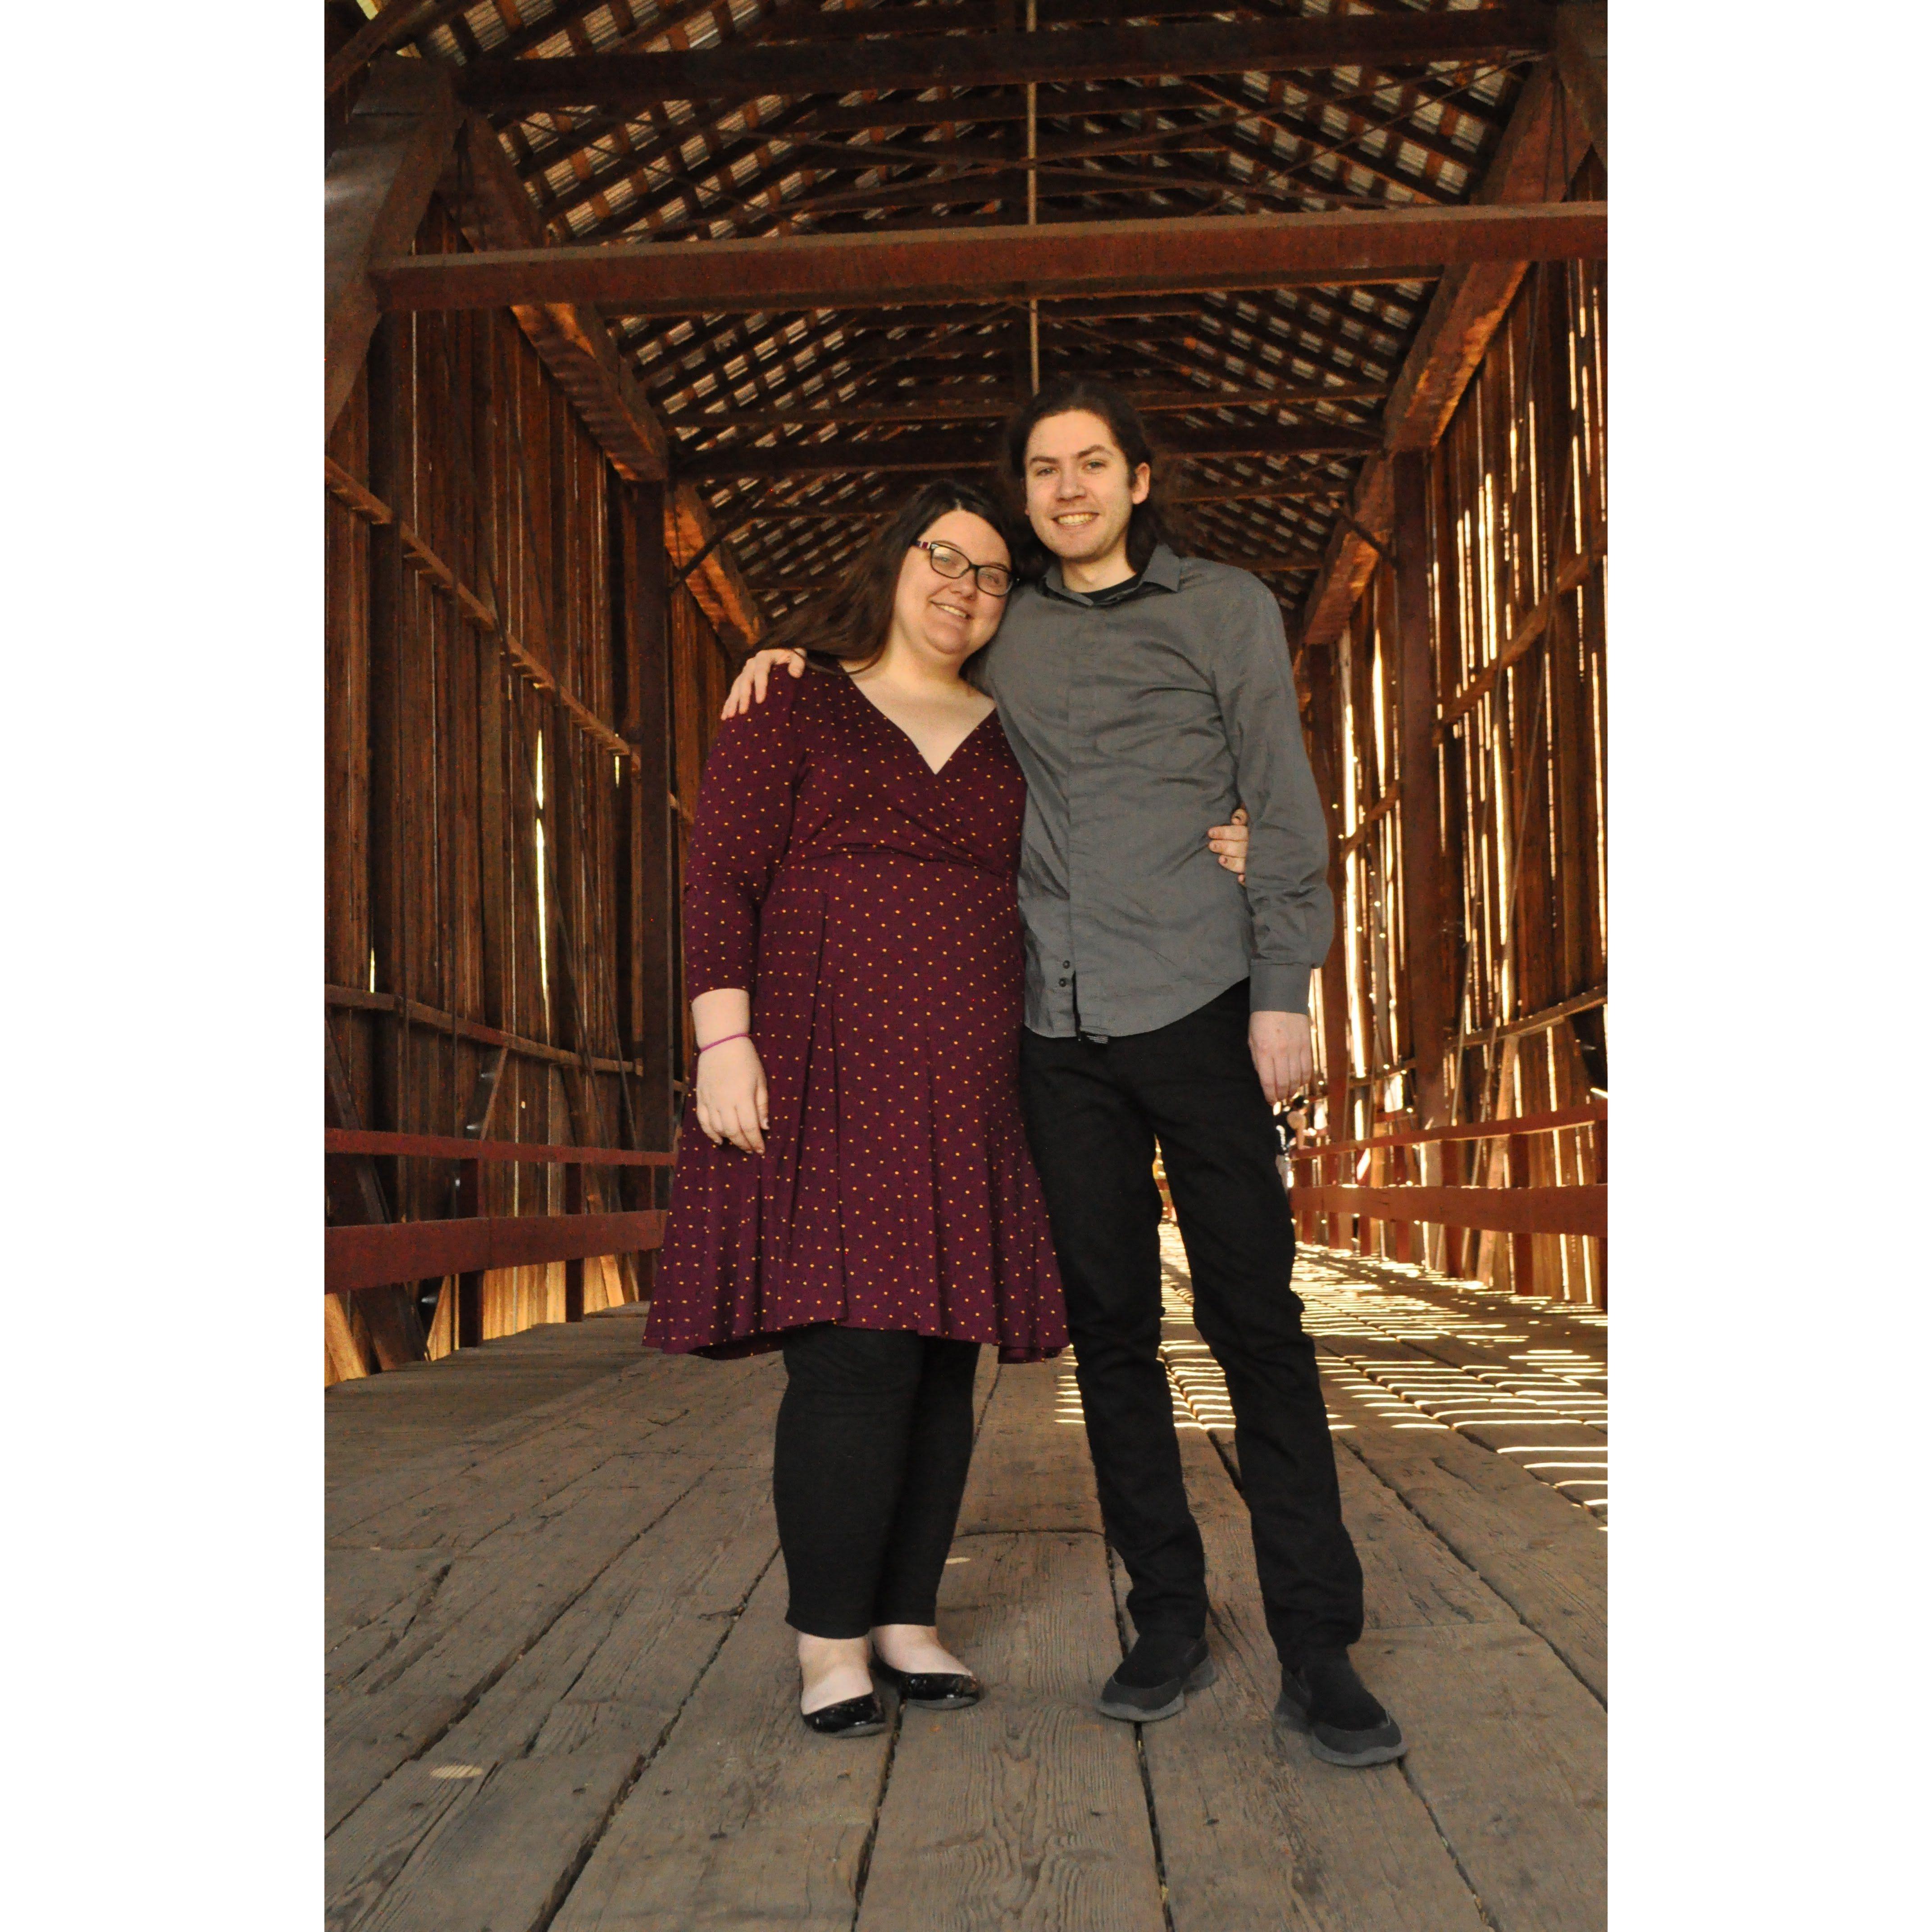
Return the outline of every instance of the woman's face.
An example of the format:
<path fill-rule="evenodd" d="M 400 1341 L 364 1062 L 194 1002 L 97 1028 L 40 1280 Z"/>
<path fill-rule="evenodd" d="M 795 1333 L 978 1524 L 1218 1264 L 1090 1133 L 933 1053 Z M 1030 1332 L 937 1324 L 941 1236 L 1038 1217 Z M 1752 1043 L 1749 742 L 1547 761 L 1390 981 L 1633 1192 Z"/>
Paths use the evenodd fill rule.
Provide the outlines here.
<path fill-rule="evenodd" d="M 974 571 L 952 578 L 934 568 L 928 550 L 909 547 L 902 563 L 896 596 L 893 630 L 914 646 L 952 662 L 962 662 L 988 642 L 998 627 L 1007 600 L 981 589 Z M 1009 548 L 992 526 L 970 511 L 955 508 L 938 518 L 920 533 L 920 542 L 946 546 L 976 565 L 994 565 L 1010 570 Z"/>

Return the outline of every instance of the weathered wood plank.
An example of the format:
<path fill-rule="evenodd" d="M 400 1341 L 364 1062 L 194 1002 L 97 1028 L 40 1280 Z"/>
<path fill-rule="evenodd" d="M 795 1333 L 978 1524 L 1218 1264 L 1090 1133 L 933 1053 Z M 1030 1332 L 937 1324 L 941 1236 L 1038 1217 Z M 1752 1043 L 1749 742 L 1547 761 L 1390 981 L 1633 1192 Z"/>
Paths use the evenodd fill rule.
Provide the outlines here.
<path fill-rule="evenodd" d="M 1211 1642 L 1220 1675 L 1175 1718 L 1144 1727 L 1143 1744 L 1162 1844 L 1174 1932 L 1220 1932 L 1232 1927 L 1291 1928 L 1295 1932 L 1478 1932 L 1485 1922 L 1428 1815 L 1395 1766 L 1354 1772 L 1321 1763 L 1300 1736 L 1279 1732 L 1271 1722 L 1280 1673 L 1256 1582 L 1246 1511 L 1204 1433 L 1182 1431 L 1183 1463 L 1208 1559 Z M 1348 1498 L 1351 1526 L 1362 1541 L 1372 1614 L 1381 1621 L 1420 1613 L 1414 1579 L 1444 1574 L 1442 1561 L 1416 1552 L 1394 1554 L 1357 1487 Z M 1472 1601 L 1466 1586 L 1452 1585 L 1440 1608 L 1451 1616 Z M 1370 1666 L 1371 1686 L 1393 1697 Z M 1124 1618 L 1125 1577 L 1117 1578 Z"/>
<path fill-rule="evenodd" d="M 1607 1695 L 1606 1538 L 1600 1525 L 1513 1460 L 1482 1448 L 1446 1424 L 1426 1424 L 1369 1380 L 1345 1368 L 1324 1367 L 1324 1382 L 1341 1450 L 1357 1457 L 1559 1655 L 1600 1700 Z"/>
<path fill-rule="evenodd" d="M 409 1764 L 399 1768 L 386 1784 L 380 1800 L 364 1807 L 328 1841 L 325 1932 L 350 1932 L 374 1910 L 404 1870 L 425 1838 L 446 1819 L 473 1802 L 491 1766 L 464 1766 L 470 1775 L 451 1775 L 448 1765 Z"/>
<path fill-rule="evenodd" d="M 721 1467 L 638 1540 L 435 1744 L 424 1765 L 403 1765 L 328 1839 L 331 1909 L 347 1912 L 378 1876 L 386 1885 L 437 1816 L 423 1805 L 421 1780 L 429 1768 L 486 1768 L 522 1756 L 614 1753 L 638 1763 L 656 1748 L 776 1552 L 766 1472 L 748 1467 Z M 574 1855 L 574 1846 L 559 1843 L 555 1869 L 560 1871 Z"/>
<path fill-rule="evenodd" d="M 961 1536 L 1009 1531 L 1100 1531 L 1100 1512 L 1070 1353 L 1051 1363 L 1003 1366 L 985 1410 L 956 1534 Z"/>
<path fill-rule="evenodd" d="M 503 1454 L 572 1431 L 656 1430 L 695 1413 L 734 1407 L 740 1381 L 778 1372 L 771 1364 L 718 1364 L 639 1351 L 634 1330 L 596 1322 L 571 1333 L 586 1339 L 573 1342 L 562 1327 L 538 1328 L 425 1366 L 376 1378 L 344 1391 L 361 1406 L 346 1409 L 335 1390 L 328 1395 L 328 1535 L 334 1544 L 365 1546 L 382 1540 L 366 1532 L 378 1514 L 397 1510 L 437 1485 L 460 1484 L 466 1472 L 482 1472 Z M 608 1371 L 585 1384 L 580 1359 L 592 1346 L 610 1346 Z M 518 1404 L 521 1412 L 501 1415 L 505 1402 Z M 407 1382 L 428 1373 L 434 1382 Z M 542 1400 L 546 1387 L 559 1392 Z"/>
<path fill-rule="evenodd" d="M 1463 1628 L 1376 1631 L 1366 1636 L 1354 1653 L 1363 1675 L 1399 1714 L 1412 1742 L 1406 1771 L 1498 1932 L 1600 1932 L 1605 1924 L 1606 1720 L 1603 1708 L 1535 1633 L 1519 1624 L 1494 1623 Z"/>
<path fill-rule="evenodd" d="M 456 1559 L 432 1606 L 385 1655 L 338 1694 L 326 1723 L 328 1810 L 332 1828 L 391 1773 L 452 1726 L 660 1516 L 697 1488 L 717 1460 L 700 1454 L 625 1458 L 624 1482 L 584 1482 L 550 1515 L 512 1525 Z"/>
<path fill-rule="evenodd" d="M 1090 1534 L 1040 1532 L 972 1536 L 957 1541 L 941 1599 L 941 1624 L 949 1642 L 990 1688 L 982 1704 L 962 1712 L 904 1712 L 857 1931 L 892 1932 L 922 1924 L 957 1932 L 1025 1925 L 1064 1932 L 1162 1932 L 1161 1899 L 1132 1729 L 1100 1716 L 1091 1700 L 1120 1653 L 1103 1544 Z"/>
<path fill-rule="evenodd" d="M 365 1915 L 330 1922 L 354 1932 L 535 1932 L 545 1924 L 637 1768 L 636 1754 L 622 1750 L 524 1760 L 495 1766 L 478 1784 L 474 1798 L 448 1810 Z"/>
<path fill-rule="evenodd" d="M 616 1814 L 554 1922 L 555 1932 L 734 1932 L 782 1925 L 799 1932 L 850 1932 L 861 1866 L 891 1745 L 890 1732 L 855 1740 L 825 1740 L 807 1731 L 799 1720 L 794 1635 L 783 1622 L 786 1586 L 782 1563 L 770 1569 L 658 1754 Z"/>

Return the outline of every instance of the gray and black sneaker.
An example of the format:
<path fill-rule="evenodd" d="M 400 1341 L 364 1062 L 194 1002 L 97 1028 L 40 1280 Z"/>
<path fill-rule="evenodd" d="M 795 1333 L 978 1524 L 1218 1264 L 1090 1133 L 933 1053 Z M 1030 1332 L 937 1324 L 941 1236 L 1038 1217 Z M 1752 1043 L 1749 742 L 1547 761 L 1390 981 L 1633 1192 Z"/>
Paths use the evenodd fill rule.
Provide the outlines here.
<path fill-rule="evenodd" d="M 1124 1722 L 1149 1722 L 1172 1716 L 1183 1710 L 1187 1692 L 1204 1688 L 1214 1682 L 1216 1674 L 1204 1637 L 1192 1640 L 1158 1631 L 1140 1635 L 1130 1654 L 1102 1688 L 1096 1703 L 1102 1714 Z"/>
<path fill-rule="evenodd" d="M 1307 1732 L 1314 1755 L 1330 1763 L 1351 1767 L 1365 1767 L 1394 1761 L 1403 1756 L 1408 1748 L 1398 1724 L 1362 1684 L 1344 1649 L 1310 1653 L 1293 1670 L 1284 1666 L 1282 1690 L 1274 1713 L 1274 1720 L 1286 1728 Z"/>

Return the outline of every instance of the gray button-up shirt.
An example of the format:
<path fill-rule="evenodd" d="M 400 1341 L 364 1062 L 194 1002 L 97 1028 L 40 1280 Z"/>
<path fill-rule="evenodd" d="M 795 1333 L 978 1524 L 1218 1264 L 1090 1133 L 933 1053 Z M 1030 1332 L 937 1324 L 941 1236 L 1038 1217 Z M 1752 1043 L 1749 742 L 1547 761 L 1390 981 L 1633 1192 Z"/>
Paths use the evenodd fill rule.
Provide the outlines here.
<path fill-rule="evenodd" d="M 1253 574 L 1223 564 L 1178 557 L 1163 544 L 1124 601 L 1069 591 L 1055 562 L 1041 584 L 1016 586 L 998 634 L 975 664 L 1029 783 L 1018 891 L 1028 946 L 1025 1025 L 1046 1036 L 1132 1034 L 1169 1024 L 1247 978 L 1252 1010 L 1306 1012 L 1310 974 L 1325 956 L 1334 930 L 1326 827 L 1306 755 L 1285 634 L 1275 598 Z M 1205 833 L 1245 804 L 1252 822 L 1246 890 L 1214 857 Z"/>

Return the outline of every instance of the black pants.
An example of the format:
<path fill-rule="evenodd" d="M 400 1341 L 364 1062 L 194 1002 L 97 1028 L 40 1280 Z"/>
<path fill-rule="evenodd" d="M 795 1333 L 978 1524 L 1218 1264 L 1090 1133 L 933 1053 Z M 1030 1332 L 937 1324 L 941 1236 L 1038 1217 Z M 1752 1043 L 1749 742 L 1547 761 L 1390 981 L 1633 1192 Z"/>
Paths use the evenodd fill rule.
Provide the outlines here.
<path fill-rule="evenodd" d="M 1246 1044 L 1249 991 L 1245 981 L 1180 1022 L 1103 1043 L 1022 1033 L 1021 1087 L 1032 1150 L 1042 1178 L 1065 1288 L 1078 1378 L 1104 1522 L 1132 1580 L 1127 1606 L 1137 1629 L 1199 1637 L 1208 1612 L 1202 1544 L 1185 1496 L 1168 1382 L 1157 1354 L 1160 1332 L 1160 1196 L 1150 1171 L 1157 1138 L 1192 1278 L 1196 1323 L 1225 1373 L 1236 1420 L 1236 1442 L 1269 1630 L 1285 1663 L 1310 1648 L 1353 1644 L 1363 1628 L 1361 1568 L 1342 1518 L 1336 1469 L 1313 1352 L 1290 1280 L 1295 1244 L 1292 1211 L 1276 1168 L 1271 1118 Z"/>
<path fill-rule="evenodd" d="M 790 1588 L 788 1622 L 801 1633 L 830 1638 L 862 1637 L 876 1624 L 934 1624 L 938 1593 L 964 1491 L 973 1444 L 972 1394 L 979 1344 L 823 1324 L 793 1332 L 782 1344 L 788 1380 L 776 1424 L 773 1486 L 778 1526 Z"/>

